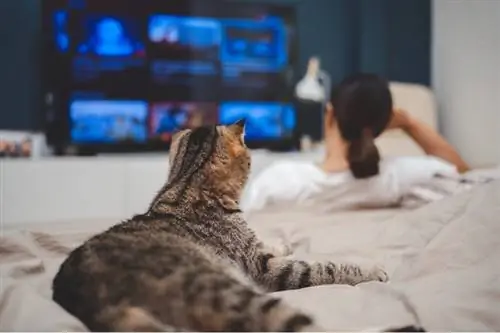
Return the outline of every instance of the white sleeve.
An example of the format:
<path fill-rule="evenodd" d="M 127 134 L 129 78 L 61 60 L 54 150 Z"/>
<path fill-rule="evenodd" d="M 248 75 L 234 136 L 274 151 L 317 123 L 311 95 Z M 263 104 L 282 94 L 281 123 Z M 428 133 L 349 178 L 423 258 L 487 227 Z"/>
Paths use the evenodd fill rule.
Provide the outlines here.
<path fill-rule="evenodd" d="M 269 200 L 272 193 L 272 186 L 276 181 L 276 175 L 279 174 L 279 164 L 274 164 L 260 172 L 255 178 L 248 183 L 243 193 L 240 205 L 243 212 L 258 210 L 262 208 L 266 205 Z"/>
<path fill-rule="evenodd" d="M 308 164 L 292 161 L 280 161 L 270 166 L 257 175 L 255 179 L 249 182 L 243 194 L 240 206 L 243 211 L 248 211 L 259 210 L 271 202 L 294 201 L 299 200 L 303 197 L 308 195 L 313 185 L 313 175 Z"/>
<path fill-rule="evenodd" d="M 458 176 L 457 168 L 453 165 L 438 158 L 430 156 L 416 156 L 414 157 L 403 157 L 385 161 L 381 167 L 381 172 L 378 185 L 382 187 L 379 190 L 391 192 L 391 196 L 400 198 L 409 192 L 414 187 L 432 180 L 437 174 Z"/>

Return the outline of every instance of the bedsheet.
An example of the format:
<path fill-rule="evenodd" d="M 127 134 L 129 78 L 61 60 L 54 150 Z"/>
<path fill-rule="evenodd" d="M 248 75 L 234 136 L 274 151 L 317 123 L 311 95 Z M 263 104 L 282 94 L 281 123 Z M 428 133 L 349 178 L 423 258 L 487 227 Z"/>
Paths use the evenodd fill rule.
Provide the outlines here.
<path fill-rule="evenodd" d="M 321 326 L 328 330 L 352 331 L 421 323 L 428 331 L 500 331 L 500 189 L 500 182 L 496 181 L 412 211 L 398 210 L 363 211 L 325 214 L 311 208 L 289 207 L 283 210 L 276 207 L 252 214 L 248 222 L 269 243 L 288 242 L 294 249 L 294 257 L 311 260 L 331 260 L 339 262 L 356 262 L 362 265 L 382 264 L 391 278 L 388 283 L 370 282 L 356 286 L 328 285 L 276 293 L 293 305 L 313 315 Z M 5 230 L 0 245 L 1 292 L 0 297 L 0 331 L 86 331 L 84 325 L 51 301 L 51 281 L 59 265 L 69 251 L 94 233 L 104 230 L 117 221 L 76 221 L 59 225 L 26 226 L 16 230 Z"/>

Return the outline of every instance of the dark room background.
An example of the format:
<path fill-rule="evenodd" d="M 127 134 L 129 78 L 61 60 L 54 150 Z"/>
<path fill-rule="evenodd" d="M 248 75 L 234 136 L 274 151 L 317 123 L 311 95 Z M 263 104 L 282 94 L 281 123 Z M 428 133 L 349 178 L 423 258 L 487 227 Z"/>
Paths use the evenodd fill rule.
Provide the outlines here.
<path fill-rule="evenodd" d="M 266 3 L 287 4 L 297 7 L 300 71 L 304 72 L 309 56 L 318 55 L 322 62 L 322 67 L 330 73 L 334 82 L 340 79 L 346 74 L 358 71 L 366 71 L 378 73 L 394 81 L 410 82 L 430 85 L 430 43 L 431 7 L 430 0 L 267 0 Z M 0 55 L 0 129 L 17 129 L 40 130 L 43 126 L 42 95 L 40 89 L 40 4 L 41 0 L 1 0 L 0 5 L 0 26 L 2 51 Z M 250 0 L 232 0 L 236 1 L 252 1 Z"/>

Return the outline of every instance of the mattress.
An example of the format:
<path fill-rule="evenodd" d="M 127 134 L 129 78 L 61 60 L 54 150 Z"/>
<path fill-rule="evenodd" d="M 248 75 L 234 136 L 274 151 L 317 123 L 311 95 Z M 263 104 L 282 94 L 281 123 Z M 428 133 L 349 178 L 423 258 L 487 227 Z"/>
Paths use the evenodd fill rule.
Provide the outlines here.
<path fill-rule="evenodd" d="M 359 211 L 330 214 L 320 213 L 311 208 L 289 207 L 285 210 L 274 207 L 252 214 L 248 222 L 269 244 L 286 242 L 294 248 L 293 257 L 308 260 L 330 260 L 338 262 L 355 262 L 361 265 L 383 265 L 391 278 L 388 283 L 370 282 L 356 286 L 326 285 L 276 293 L 288 302 L 315 317 L 319 325 L 328 330 L 356 331 L 375 328 L 422 324 L 428 331 L 500 331 L 500 267 L 498 259 L 500 254 L 500 182 L 496 181 L 412 211 L 396 210 Z M 84 325 L 51 301 L 51 281 L 59 265 L 70 250 L 92 235 L 119 221 L 105 220 L 92 220 L 60 224 L 26 225 L 22 229 L 6 230 L 0 242 L 1 293 L 0 298 L 0 331 L 86 331 Z"/>

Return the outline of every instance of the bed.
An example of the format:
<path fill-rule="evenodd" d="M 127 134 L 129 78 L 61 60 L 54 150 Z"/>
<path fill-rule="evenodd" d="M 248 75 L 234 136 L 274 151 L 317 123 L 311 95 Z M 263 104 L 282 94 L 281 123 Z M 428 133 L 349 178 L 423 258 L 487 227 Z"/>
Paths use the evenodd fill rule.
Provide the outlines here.
<path fill-rule="evenodd" d="M 500 182 L 496 181 L 416 210 L 386 210 L 349 212 L 333 214 L 322 214 L 298 207 L 285 210 L 269 208 L 253 214 L 248 221 L 271 245 L 286 242 L 294 247 L 294 257 L 311 260 L 354 261 L 362 265 L 383 264 L 391 278 L 388 284 L 372 282 L 356 286 L 328 285 L 277 293 L 284 299 L 314 316 L 322 327 L 329 330 L 353 331 L 413 324 L 420 324 L 430 331 L 496 331 L 500 330 L 500 200 Z M 0 330 L 5 331 L 86 331 L 84 325 L 51 301 L 51 281 L 59 265 L 69 251 L 91 235 L 106 228 L 116 221 L 76 221 L 60 225 L 26 226 L 22 229 L 6 231 L 0 243 L 0 255 L 2 291 L 0 298 Z"/>

